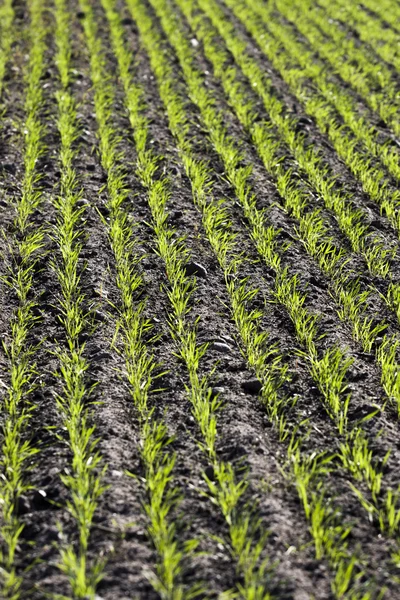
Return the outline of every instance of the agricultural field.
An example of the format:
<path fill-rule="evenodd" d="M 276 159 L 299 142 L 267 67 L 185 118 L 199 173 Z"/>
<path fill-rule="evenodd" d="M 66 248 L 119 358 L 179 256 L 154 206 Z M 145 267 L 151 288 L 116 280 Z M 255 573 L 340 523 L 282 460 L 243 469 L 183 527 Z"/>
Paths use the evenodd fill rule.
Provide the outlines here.
<path fill-rule="evenodd" d="M 131 0 L 0 0 L 0 490 L 0 598 L 6 600 L 195 600 L 400 600 L 400 0 Z"/>

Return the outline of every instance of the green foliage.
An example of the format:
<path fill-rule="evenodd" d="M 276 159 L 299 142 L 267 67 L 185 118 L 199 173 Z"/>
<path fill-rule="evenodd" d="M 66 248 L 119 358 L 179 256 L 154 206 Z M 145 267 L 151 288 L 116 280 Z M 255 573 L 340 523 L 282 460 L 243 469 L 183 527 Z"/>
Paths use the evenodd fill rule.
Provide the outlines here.
<path fill-rule="evenodd" d="M 95 83 L 95 98 L 102 162 L 108 176 L 107 185 L 111 218 L 107 226 L 117 268 L 117 282 L 121 296 L 120 316 L 114 339 L 114 348 L 124 357 L 129 389 L 140 420 L 141 444 L 141 455 L 145 473 L 144 483 L 147 497 L 144 507 L 149 522 L 148 529 L 157 554 L 155 572 L 148 573 L 148 579 L 161 598 L 171 600 L 197 597 L 201 591 L 200 587 L 189 588 L 181 583 L 182 571 L 197 546 L 197 540 L 189 541 L 184 547 L 179 543 L 174 518 L 181 498 L 174 477 L 175 454 L 168 451 L 170 441 L 165 423 L 156 417 L 148 401 L 154 382 L 160 375 L 158 366 L 148 345 L 151 324 L 143 317 L 144 303 L 137 300 L 144 283 L 139 267 L 137 241 L 132 235 L 132 226 L 124 203 L 127 193 L 125 178 L 118 166 L 120 156 L 118 136 L 112 124 L 112 108 L 114 93 L 107 79 L 102 47 L 99 43 L 91 7 L 84 3 L 88 18 L 85 29 L 91 60 L 92 78 Z M 160 159 L 147 146 L 148 122 L 142 110 L 142 91 L 134 82 L 130 72 L 131 59 L 123 38 L 123 30 L 119 14 L 115 11 L 113 2 L 104 0 L 103 4 L 110 27 L 111 39 L 125 93 L 125 103 L 134 133 L 137 155 L 137 170 L 143 185 L 147 188 L 157 252 L 164 261 L 170 285 L 165 290 L 172 307 L 169 323 L 173 337 L 181 349 L 181 340 L 186 332 L 186 317 L 190 309 L 189 303 L 194 285 L 186 279 L 184 267 L 188 255 L 183 238 L 176 238 L 174 230 L 168 224 L 167 204 L 169 197 L 169 186 L 167 178 L 158 179 L 154 178 Z"/>
<path fill-rule="evenodd" d="M 237 480 L 232 465 L 221 462 L 217 457 L 215 443 L 218 435 L 217 426 L 217 412 L 220 407 L 220 399 L 212 396 L 207 377 L 200 379 L 198 375 L 199 362 L 207 349 L 207 345 L 196 346 L 196 335 L 186 318 L 190 315 L 190 305 L 185 299 L 191 291 L 191 286 L 184 273 L 178 257 L 167 269 L 170 287 L 167 291 L 171 304 L 174 308 L 169 322 L 172 334 L 180 346 L 178 355 L 185 363 L 189 374 L 190 384 L 187 389 L 193 408 L 193 412 L 202 435 L 199 445 L 212 461 L 215 477 L 215 482 L 204 476 L 208 486 L 207 494 L 222 512 L 230 530 L 228 547 L 237 561 L 238 569 L 246 584 L 240 590 L 241 597 L 252 598 L 255 592 L 258 598 L 270 598 L 262 582 L 266 566 L 259 562 L 263 546 L 243 538 L 248 528 L 253 527 L 253 519 L 246 524 L 239 511 L 242 496 L 247 485 L 245 480 Z M 153 38 L 155 31 L 151 26 L 151 22 L 140 3 L 132 2 L 132 7 L 149 54 L 153 69 L 158 80 L 160 92 L 168 114 L 170 128 L 176 138 L 186 172 L 191 181 L 194 200 L 202 213 L 204 227 L 210 242 L 226 275 L 227 286 L 232 299 L 236 289 L 231 282 L 236 268 L 230 257 L 235 250 L 235 235 L 232 231 L 228 213 L 222 202 L 215 202 L 210 195 L 211 183 L 208 166 L 196 158 L 191 148 L 185 105 L 175 91 L 172 71 L 162 51 L 158 51 L 158 40 Z M 253 202 L 247 191 L 248 170 L 236 171 L 233 166 L 231 175 L 246 202 Z M 227 147 L 227 164 L 236 165 L 238 154 L 224 135 L 219 136 L 219 129 L 216 135 L 216 142 L 220 148 Z M 182 251 L 181 240 L 175 248 L 169 248 L 168 253 Z M 231 303 L 235 318 L 240 308 L 238 303 Z M 210 119 L 214 118 L 210 104 Z M 163 250 L 168 259 L 167 249 Z"/>
<path fill-rule="evenodd" d="M 1 38 L 0 45 L 0 100 L 2 94 L 4 78 L 6 73 L 7 65 L 10 55 L 11 48 L 14 37 L 15 30 L 13 26 L 14 16 L 15 16 L 13 6 L 11 0 L 5 0 L 0 8 L 0 34 Z"/>
<path fill-rule="evenodd" d="M 58 194 L 53 199 L 56 216 L 52 237 L 58 251 L 55 258 L 51 260 L 51 266 L 58 282 L 60 291 L 56 306 L 59 320 L 65 333 L 65 343 L 58 346 L 55 353 L 59 367 L 56 374 L 60 384 L 60 391 L 56 396 L 56 403 L 68 436 L 68 444 L 72 457 L 71 465 L 60 478 L 70 494 L 65 506 L 76 523 L 78 540 L 65 540 L 60 549 L 59 569 L 67 576 L 73 596 L 77 598 L 94 597 L 96 587 L 102 578 L 105 565 L 104 559 L 88 560 L 89 539 L 94 516 L 99 499 L 105 490 L 102 480 L 106 468 L 97 447 L 99 441 L 95 436 L 95 427 L 91 424 L 92 414 L 89 408 L 91 395 L 95 385 L 89 386 L 86 375 L 89 365 L 85 355 L 85 344 L 80 342 L 81 336 L 91 325 L 91 318 L 85 307 L 85 298 L 79 286 L 83 270 L 80 266 L 82 246 L 81 240 L 86 220 L 86 209 L 79 203 L 82 197 L 74 164 L 77 152 L 75 143 L 80 133 L 75 102 L 69 91 L 71 76 L 71 51 L 68 25 L 70 16 L 64 0 L 56 0 L 56 60 L 61 86 L 56 95 L 58 110 L 57 124 L 61 142 L 59 157 L 61 174 Z"/>
<path fill-rule="evenodd" d="M 233 4 L 231 0 L 225 1 L 240 18 L 265 53 L 316 122 L 321 131 L 328 134 L 338 154 L 347 164 L 353 173 L 361 182 L 365 191 L 379 204 L 394 228 L 398 229 L 398 209 L 399 191 L 390 186 L 390 181 L 383 170 L 372 164 L 370 159 L 366 157 L 365 150 L 379 158 L 388 170 L 395 176 L 399 176 L 398 163 L 394 154 L 389 152 L 388 148 L 375 142 L 375 137 L 363 118 L 355 116 L 355 104 L 351 96 L 329 78 L 325 66 L 317 63 L 313 54 L 308 52 L 298 40 L 298 36 L 283 26 L 275 16 L 273 10 L 275 3 L 266 5 L 258 1 L 251 3 L 247 0 Z M 365 144 L 364 152 L 358 149 L 358 140 Z M 316 87 L 308 85 L 308 78 L 316 81 Z M 337 109 L 345 124 L 341 123 L 336 114 Z M 283 6 L 285 0 L 277 0 L 279 7 Z M 265 26 L 270 34 L 265 36 Z M 300 61 L 301 65 L 296 65 L 296 61 Z"/>
<path fill-rule="evenodd" d="M 347 437 L 346 442 L 340 445 L 340 452 L 339 456 L 342 461 L 344 466 L 349 470 L 358 481 L 364 481 L 370 490 L 375 503 L 381 490 L 382 476 L 382 472 L 377 465 L 377 461 L 373 459 L 373 454 L 369 447 L 368 440 L 365 434 L 362 430 L 354 429 Z M 382 468 L 386 464 L 390 456 L 390 452 L 388 452 L 381 464 Z"/>
<path fill-rule="evenodd" d="M 321 359 L 316 358 L 311 358 L 311 373 L 313 377 L 318 383 L 319 388 L 323 394 L 328 406 L 328 410 L 336 422 L 338 427 L 339 433 L 342 434 L 347 430 L 347 415 L 351 394 L 347 393 L 348 387 L 345 380 L 348 369 L 353 364 L 353 359 L 348 356 L 339 348 L 328 348 Z"/>
<path fill-rule="evenodd" d="M 0 490 L 1 522 L 0 571 L 1 596 L 7 599 L 16 600 L 20 599 L 23 576 L 16 571 L 15 562 L 23 529 L 23 525 L 18 515 L 17 508 L 21 495 L 30 489 L 28 474 L 38 450 L 27 435 L 30 418 L 35 407 L 31 401 L 31 395 L 37 386 L 36 354 L 38 346 L 29 341 L 31 330 L 38 323 L 37 300 L 31 298 L 37 269 L 37 262 L 44 254 L 44 227 L 33 229 L 31 216 L 41 203 L 41 195 L 38 186 L 40 177 L 37 171 L 37 161 L 44 149 L 43 138 L 44 131 L 39 115 L 43 102 L 43 92 L 39 83 L 44 70 L 45 35 L 46 31 L 43 25 L 43 6 L 39 0 L 33 0 L 28 3 L 30 23 L 29 56 L 24 70 L 25 116 L 22 135 L 24 140 L 24 173 L 21 192 L 14 200 L 12 208 L 15 215 L 13 237 L 8 241 L 9 257 L 5 264 L 7 270 L 2 282 L 9 287 L 17 302 L 17 306 L 10 320 L 8 337 L 2 342 L 7 361 L 7 388 L 2 403 L 3 416 L 0 465 L 1 469 Z M 2 5 L 4 33 L 2 37 L 0 56 L 0 92 L 4 74 L 4 65 L 13 40 L 11 26 L 13 11 L 10 3 Z"/>

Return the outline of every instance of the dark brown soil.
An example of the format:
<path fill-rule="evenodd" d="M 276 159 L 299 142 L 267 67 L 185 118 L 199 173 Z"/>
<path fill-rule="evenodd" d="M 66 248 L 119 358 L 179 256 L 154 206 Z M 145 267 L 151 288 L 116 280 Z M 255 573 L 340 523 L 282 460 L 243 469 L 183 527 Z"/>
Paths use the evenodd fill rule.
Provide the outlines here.
<path fill-rule="evenodd" d="M 236 328 L 231 316 L 224 277 L 205 235 L 158 92 L 157 85 L 133 19 L 121 3 L 127 41 L 135 57 L 135 74 L 143 87 L 153 146 L 163 157 L 162 167 L 171 177 L 170 221 L 180 235 L 184 235 L 193 260 L 206 268 L 206 277 L 197 277 L 191 319 L 199 318 L 198 339 L 211 342 L 200 369 L 203 376 L 217 364 L 212 384 L 220 390 L 223 407 L 219 414 L 218 455 L 248 477 L 249 483 L 244 500 L 268 532 L 263 555 L 273 565 L 267 577 L 272 597 L 282 600 L 333 599 L 330 584 L 332 574 L 327 559 L 316 560 L 313 542 L 294 484 L 285 476 L 288 440 L 282 442 L 267 418 L 265 407 L 246 384 L 254 378 L 241 353 Z M 88 383 L 95 383 L 89 422 L 95 426 L 103 465 L 108 465 L 103 482 L 108 486 L 96 509 L 88 556 L 106 558 L 104 577 L 97 588 L 97 600 L 157 599 L 146 574 L 154 568 L 155 554 L 143 505 L 145 498 L 138 418 L 123 376 L 123 358 L 111 347 L 120 295 L 115 283 L 115 261 L 99 213 L 106 217 L 105 173 L 100 164 L 92 82 L 78 4 L 70 0 L 74 79 L 72 90 L 78 102 L 81 132 L 76 168 L 81 180 L 86 207 L 81 282 L 87 309 L 95 311 L 94 327 L 85 333 Z M 57 251 L 50 232 L 56 218 L 50 199 L 60 181 L 55 93 L 59 85 L 54 59 L 53 18 L 50 4 L 45 17 L 50 28 L 43 85 L 46 152 L 40 160 L 42 203 L 31 219 L 36 226 L 48 225 L 45 252 L 35 268 L 33 293 L 37 299 L 39 320 L 30 334 L 30 343 L 43 341 L 37 352 L 38 387 L 31 399 L 35 406 L 26 435 L 39 450 L 28 475 L 32 488 L 19 500 L 18 511 L 24 527 L 16 557 L 17 571 L 23 576 L 22 597 L 40 600 L 60 594 L 71 597 L 67 581 L 58 566 L 60 544 L 77 539 L 76 524 L 66 509 L 69 494 L 59 477 L 71 461 L 66 434 L 55 400 L 60 385 L 55 375 L 58 366 L 54 351 L 65 339 L 55 308 L 60 292 L 49 258 Z M 176 458 L 174 477 L 183 499 L 173 514 L 179 540 L 200 539 L 199 552 L 182 574 L 184 583 L 202 582 L 208 591 L 202 597 L 215 598 L 241 581 L 227 548 L 228 528 L 219 511 L 201 492 L 207 491 L 202 474 L 211 470 L 197 443 L 200 436 L 186 392 L 188 374 L 174 354 L 176 348 L 168 330 L 168 297 L 159 290 L 169 284 L 161 258 L 157 255 L 146 193 L 135 171 L 135 149 L 103 11 L 99 2 L 93 4 L 106 52 L 107 67 L 116 95 L 113 117 L 116 130 L 122 135 L 121 147 L 126 167 L 130 209 L 136 224 L 145 283 L 146 313 L 159 337 L 154 355 L 166 371 L 152 400 L 157 415 L 165 417 Z M 271 224 L 281 229 L 280 241 L 293 241 L 284 261 L 307 291 L 307 306 L 320 317 L 320 351 L 339 342 L 354 359 L 348 382 L 352 396 L 349 419 L 356 422 L 374 403 L 381 405 L 385 399 L 374 354 L 365 354 L 352 337 L 350 327 L 339 321 L 329 282 L 295 236 L 295 220 L 285 211 L 274 182 L 262 166 L 247 135 L 233 115 L 216 80 L 210 75 L 207 85 L 217 93 L 229 133 L 242 143 L 246 162 L 254 166 L 253 185 L 261 207 L 276 204 L 269 212 Z M 204 132 L 197 109 L 192 105 L 192 123 L 197 135 L 199 156 L 208 157 L 217 176 L 219 196 L 231 199 L 231 217 L 251 266 L 242 275 L 261 290 L 254 304 L 264 309 L 262 326 L 280 346 L 292 377 L 285 391 L 298 399 L 288 418 L 293 429 L 308 418 L 307 451 L 335 453 L 342 440 L 326 412 L 322 397 L 309 373 L 305 359 L 299 355 L 293 326 L 284 308 L 271 302 L 275 275 L 259 262 L 241 210 L 223 174 L 223 167 Z M 20 194 L 23 175 L 23 71 L 26 67 L 28 12 L 23 0 L 15 3 L 17 32 L 2 99 L 5 110 L 0 130 L 0 223 L 6 237 L 1 240 L 1 275 L 12 259 L 8 243 L 15 235 L 13 199 Z M 348 474 L 338 465 L 324 480 L 324 486 L 345 521 L 354 525 L 348 547 L 365 557 L 364 577 L 386 591 L 384 598 L 396 600 L 400 573 L 389 557 L 398 546 L 396 536 L 384 537 L 370 520 L 349 487 Z M 308 143 L 318 147 L 341 186 L 351 192 L 355 206 L 368 207 L 372 228 L 384 233 L 389 242 L 398 243 L 395 233 L 324 137 L 250 38 L 249 52 L 270 75 L 277 95 L 297 118 Z M 391 450 L 384 474 L 385 489 L 399 486 L 400 427 L 395 408 L 391 406 L 363 425 L 378 462 Z M 0 338 L 9 339 L 11 316 L 18 302 L 11 289 L 1 285 Z M 371 304 L 371 315 L 380 312 L 395 333 L 399 323 L 376 293 Z M 371 284 L 384 293 L 387 283 L 361 273 L 365 289 Z M 349 246 L 332 217 L 323 210 L 339 243 Z M 8 380 L 7 359 L 0 353 L 0 383 Z M 213 73 L 199 46 L 198 63 L 201 70 Z M 183 77 L 175 60 L 177 89 L 185 90 Z M 395 281 L 400 273 L 399 253 L 391 266 Z M 352 255 L 351 267 L 360 275 L 361 260 Z M 309 205 L 320 206 L 320 199 L 312 197 Z M 228 345 L 223 352 L 212 343 Z M 260 117 L 267 119 L 259 100 Z M 296 164 L 287 157 L 288 168 Z"/>

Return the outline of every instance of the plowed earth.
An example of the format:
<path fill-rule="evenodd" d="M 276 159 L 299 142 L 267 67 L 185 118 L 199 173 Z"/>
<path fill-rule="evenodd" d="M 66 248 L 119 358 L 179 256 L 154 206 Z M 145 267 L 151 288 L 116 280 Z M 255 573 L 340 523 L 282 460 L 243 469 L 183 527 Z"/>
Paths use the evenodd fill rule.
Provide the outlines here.
<path fill-rule="evenodd" d="M 248 485 L 239 510 L 252 512 L 268 532 L 262 553 L 271 566 L 264 578 L 272 598 L 299 600 L 334 598 L 331 586 L 334 571 L 326 555 L 317 559 L 312 536 L 293 480 L 287 474 L 287 439 L 281 442 L 260 398 L 232 316 L 225 278 L 206 236 L 160 97 L 156 80 L 134 19 L 122 2 L 117 7 L 122 19 L 127 43 L 134 57 L 133 74 L 144 90 L 144 110 L 149 119 L 151 147 L 163 157 L 157 173 L 170 176 L 169 222 L 185 239 L 192 261 L 205 268 L 197 271 L 190 321 L 198 319 L 197 340 L 210 343 L 200 365 L 200 377 L 215 369 L 211 382 L 223 403 L 218 415 L 217 453 L 220 460 L 231 463 L 240 478 L 247 477 Z M 103 480 L 107 486 L 95 511 L 88 551 L 89 561 L 100 556 L 106 559 L 103 577 L 96 589 L 103 600 L 159 599 L 148 578 L 157 560 L 143 506 L 146 494 L 140 448 L 138 416 L 125 382 L 123 358 L 112 346 L 120 300 L 115 281 L 115 261 L 101 217 L 106 218 L 107 176 L 100 162 L 93 86 L 82 24 L 86 16 L 75 1 L 68 1 L 72 50 L 72 94 L 77 101 L 80 132 L 76 165 L 86 209 L 80 266 L 84 267 L 80 283 L 87 309 L 93 312 L 93 326 L 84 335 L 88 386 L 96 384 L 88 408 L 103 465 L 108 465 Z M 188 376 L 170 334 L 167 290 L 170 283 L 161 257 L 157 254 L 147 194 L 136 171 L 136 152 L 105 15 L 99 1 L 92 4 L 105 52 L 105 65 L 116 96 L 111 120 L 120 136 L 128 191 L 126 203 L 137 224 L 134 234 L 143 257 L 139 265 L 145 284 L 137 301 L 145 300 L 145 314 L 158 338 L 152 347 L 162 375 L 150 400 L 156 415 L 165 418 L 176 459 L 173 477 L 182 499 L 172 511 L 178 542 L 198 538 L 200 553 L 189 559 L 180 576 L 184 584 L 203 583 L 205 590 L 200 597 L 217 597 L 242 581 L 227 547 L 228 527 L 217 506 L 210 501 L 203 475 L 213 478 L 213 468 L 197 443 L 200 437 L 187 394 Z M 59 477 L 72 462 L 67 437 L 54 399 L 60 387 L 55 347 L 65 339 L 56 308 L 60 290 L 50 260 L 58 251 L 50 233 L 45 238 L 46 255 L 35 266 L 32 295 L 37 301 L 37 321 L 29 334 L 29 344 L 41 342 L 36 352 L 37 386 L 28 399 L 34 407 L 25 435 L 38 450 L 25 474 L 31 487 L 17 501 L 15 511 L 24 526 L 15 556 L 16 572 L 22 576 L 21 597 L 37 600 L 61 594 L 72 598 L 67 579 L 58 567 L 60 547 L 65 540 L 77 540 L 76 523 L 66 508 L 69 493 Z M 269 207 L 269 223 L 280 229 L 279 244 L 292 241 L 284 260 L 307 294 L 307 308 L 319 318 L 319 352 L 338 342 L 354 360 L 346 375 L 350 402 L 347 422 L 353 424 L 386 401 L 374 349 L 365 353 L 346 322 L 339 320 L 330 281 L 296 236 L 296 219 L 283 209 L 276 186 L 259 159 L 249 137 L 235 117 L 199 43 L 194 46 L 198 68 L 207 74 L 207 84 L 217 95 L 229 134 L 241 142 L 245 162 L 253 165 L 251 180 L 259 208 Z M 287 413 L 288 429 L 307 432 L 304 452 L 336 454 L 343 439 L 325 409 L 322 395 L 309 373 L 307 359 L 300 353 L 294 327 L 284 306 L 272 302 L 275 273 L 261 262 L 249 235 L 244 215 L 224 174 L 224 168 L 201 123 L 197 106 L 191 104 L 191 121 L 199 155 L 209 162 L 217 179 L 217 195 L 228 202 L 233 225 L 239 236 L 241 249 L 248 260 L 240 273 L 259 291 L 251 306 L 262 310 L 261 330 L 268 331 L 288 364 L 290 377 L 282 391 L 298 400 Z M 2 101 L 4 109 L 0 132 L 0 219 L 3 232 L 1 269 L 4 276 L 10 259 L 9 242 L 16 234 L 12 200 L 20 194 L 23 176 L 24 73 L 27 67 L 29 10 L 21 0 L 15 3 L 15 40 L 7 66 Z M 371 598 L 400 598 L 398 565 L 390 558 L 397 547 L 397 536 L 382 534 L 349 485 L 349 473 L 334 458 L 335 468 L 324 477 L 324 490 L 353 528 L 347 541 L 349 550 L 359 557 L 360 579 L 371 583 Z M 242 25 L 234 21 L 248 43 L 248 51 L 270 76 L 276 95 L 283 101 L 310 145 L 320 148 L 326 161 L 351 196 L 354 204 L 368 210 L 372 229 L 394 238 L 390 224 L 341 159 Z M 41 204 L 32 216 L 33 226 L 55 226 L 55 214 L 50 199 L 60 183 L 59 146 L 55 95 L 60 84 L 55 62 L 53 7 L 48 3 L 44 14 L 48 31 L 41 116 L 45 129 L 45 151 L 39 160 Z M 395 404 L 391 403 L 362 425 L 378 463 L 390 449 L 390 456 L 383 469 L 385 490 L 400 485 L 400 428 Z M 9 340 L 12 315 L 19 302 L 13 291 L 3 284 L 1 291 L 0 338 Z M 351 253 L 351 264 L 363 284 L 385 293 L 388 282 L 369 273 L 360 257 Z M 380 141 L 395 139 L 372 112 L 371 122 Z M 177 89 L 185 90 L 182 73 L 172 47 L 165 43 L 174 65 Z M 385 305 L 378 304 L 380 312 L 395 332 L 399 327 L 395 317 Z M 2 393 L 10 379 L 5 355 L 0 357 Z M 392 280 L 399 281 L 400 261 L 398 250 L 391 264 Z M 348 249 L 349 242 L 336 226 L 331 234 Z M 376 290 L 369 306 L 370 315 L 375 316 L 379 298 Z M 358 47 L 364 46 L 349 27 L 348 34 Z M 265 107 L 255 96 L 260 118 L 264 118 Z M 156 28 L 163 30 L 152 8 L 148 7 Z M 308 198 L 312 206 L 322 206 L 317 194 Z M 184 26 L 190 39 L 196 37 L 185 21 Z M 349 88 L 362 109 L 364 100 Z"/>

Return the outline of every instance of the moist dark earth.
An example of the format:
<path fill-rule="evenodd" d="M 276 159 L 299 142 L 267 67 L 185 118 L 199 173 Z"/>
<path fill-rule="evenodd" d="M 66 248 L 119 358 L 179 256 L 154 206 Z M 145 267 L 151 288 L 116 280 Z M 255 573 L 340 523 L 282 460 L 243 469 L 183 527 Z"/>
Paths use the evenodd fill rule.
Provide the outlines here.
<path fill-rule="evenodd" d="M 248 484 L 241 510 L 254 512 L 267 534 L 262 555 L 270 560 L 266 578 L 272 598 L 287 600 L 326 600 L 334 598 L 330 585 L 332 570 L 326 558 L 316 560 L 313 540 L 293 481 L 286 473 L 288 439 L 281 442 L 259 397 L 257 382 L 242 353 L 238 334 L 231 314 L 224 276 L 205 234 L 158 91 L 158 87 L 136 25 L 127 7 L 119 3 L 127 41 L 134 56 L 135 76 L 145 91 L 145 109 L 150 121 L 152 147 L 164 158 L 159 169 L 170 176 L 169 222 L 184 236 L 193 261 L 198 264 L 192 319 L 198 318 L 198 342 L 210 342 L 199 375 L 207 374 L 216 365 L 212 383 L 224 404 L 218 415 L 218 458 L 231 463 Z M 75 167 L 81 181 L 85 210 L 81 286 L 93 325 L 84 335 L 88 385 L 96 384 L 88 408 L 102 460 L 106 488 L 95 513 L 89 547 L 89 561 L 99 556 L 105 559 L 104 577 L 97 586 L 97 600 L 159 599 L 148 578 L 157 558 L 143 507 L 145 497 L 138 416 L 125 382 L 123 357 L 112 346 L 120 295 L 115 282 L 115 262 L 101 217 L 107 217 L 105 184 L 108 178 L 100 163 L 93 89 L 82 23 L 85 17 L 77 3 L 70 0 L 73 77 L 72 92 L 77 101 L 81 135 Z M 67 436 L 54 398 L 60 390 L 54 348 L 65 339 L 55 306 L 61 290 L 51 267 L 51 256 L 58 252 L 50 232 L 55 223 L 54 207 L 50 201 L 60 183 L 59 146 L 55 94 L 60 84 L 54 60 L 55 46 L 53 9 L 49 2 L 44 13 L 48 31 L 45 73 L 42 79 L 45 100 L 41 116 L 45 129 L 45 151 L 38 165 L 43 202 L 32 218 L 35 225 L 46 227 L 45 250 L 35 268 L 33 295 L 37 300 L 37 321 L 29 336 L 30 344 L 41 342 L 36 354 L 38 386 L 29 399 L 34 407 L 26 435 L 39 450 L 26 475 L 32 487 L 19 499 L 16 511 L 24 527 L 16 555 L 17 572 L 24 577 L 20 597 L 40 600 L 61 594 L 72 598 L 67 579 L 58 568 L 60 543 L 77 538 L 76 523 L 66 509 L 69 494 L 59 477 L 71 462 Z M 207 491 L 203 473 L 212 478 L 212 469 L 198 445 L 199 433 L 186 390 L 188 374 L 178 358 L 168 325 L 168 277 L 155 245 L 147 194 L 135 170 L 136 153 L 116 60 L 111 48 L 107 22 L 100 2 L 92 2 L 105 52 L 106 66 L 116 94 L 113 123 L 120 135 L 129 192 L 127 202 L 137 224 L 136 233 L 143 256 L 140 265 L 145 283 L 146 313 L 153 326 L 155 357 L 164 372 L 151 399 L 156 414 L 165 419 L 176 459 L 174 476 L 182 497 L 173 514 L 179 541 L 199 539 L 199 553 L 185 563 L 181 578 L 185 584 L 202 583 L 206 591 L 199 597 L 216 598 L 223 592 L 236 587 L 240 578 L 229 552 L 227 526 L 217 507 L 202 493 Z M 355 422 L 386 401 L 373 352 L 367 353 L 352 339 L 350 326 L 339 320 L 329 281 L 296 238 L 296 220 L 285 211 L 279 193 L 225 99 L 217 80 L 210 75 L 208 85 L 217 92 L 228 130 L 243 146 L 246 163 L 253 165 L 252 182 L 260 207 L 275 205 L 268 213 L 271 224 L 281 229 L 280 242 L 292 241 L 284 261 L 307 292 L 307 306 L 319 316 L 320 352 L 339 340 L 355 361 L 348 374 L 350 397 L 349 422 Z M 276 274 L 259 260 L 240 207 L 224 174 L 223 166 L 200 123 L 199 111 L 192 105 L 192 119 L 200 154 L 209 160 L 218 179 L 218 194 L 231 202 L 230 215 L 247 260 L 242 275 L 260 290 L 253 305 L 263 311 L 262 327 L 280 347 L 292 377 L 284 390 L 298 400 L 287 416 L 292 428 L 306 421 L 306 451 L 335 453 L 341 441 L 298 346 L 293 325 L 284 307 L 273 302 L 272 289 Z M 11 259 L 9 242 L 15 235 L 13 199 L 21 194 L 23 175 L 24 77 L 29 49 L 29 11 L 25 2 L 15 1 L 15 35 L 1 99 L 4 110 L 0 127 L 0 173 L 1 273 L 4 277 Z M 382 535 L 348 485 L 349 474 L 334 460 L 335 469 L 324 477 L 325 489 L 353 529 L 347 545 L 363 555 L 363 578 L 375 586 L 371 598 L 400 598 L 398 587 L 400 570 L 389 558 L 398 546 L 397 538 Z M 398 243 L 395 233 L 314 123 L 247 33 L 249 51 L 271 76 L 276 93 L 296 117 L 308 143 L 320 148 L 327 163 L 357 205 L 368 208 L 372 230 L 383 232 L 389 242 Z M 400 428 L 396 409 L 391 403 L 362 425 L 378 463 L 391 451 L 384 472 L 385 489 L 399 486 Z M 9 340 L 11 318 L 19 302 L 12 290 L 1 284 L 0 336 Z M 371 316 L 380 311 L 394 332 L 398 327 L 396 319 L 376 293 L 371 304 Z M 388 283 L 365 272 L 361 277 L 362 284 L 385 292 Z M 8 362 L 4 352 L 0 355 L 0 385 L 9 380 Z M 371 123 L 383 139 L 393 139 L 375 114 Z M 199 45 L 198 64 L 203 71 L 213 72 Z M 394 279 L 399 280 L 400 261 L 398 252 L 391 266 Z M 345 247 L 350 245 L 336 226 L 332 233 Z M 175 58 L 177 86 L 185 86 L 178 62 Z M 353 256 L 351 265 L 358 273 L 361 261 Z M 261 117 L 265 108 L 257 101 Z M 286 157 L 288 168 L 296 164 Z M 362 112 L 364 99 L 357 97 Z M 321 206 L 316 196 L 309 201 Z"/>

